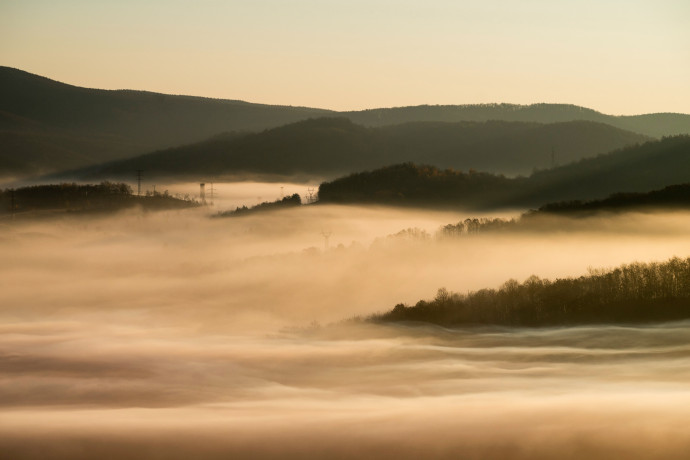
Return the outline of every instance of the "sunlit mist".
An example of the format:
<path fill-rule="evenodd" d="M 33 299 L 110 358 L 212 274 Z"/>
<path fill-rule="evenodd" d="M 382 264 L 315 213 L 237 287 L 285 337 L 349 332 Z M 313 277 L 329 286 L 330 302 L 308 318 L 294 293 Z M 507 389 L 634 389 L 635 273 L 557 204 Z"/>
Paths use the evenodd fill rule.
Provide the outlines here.
<path fill-rule="evenodd" d="M 160 212 L 124 211 L 113 215 L 2 219 L 0 223 L 0 280 L 0 457 L 14 458 L 457 458 L 480 459 L 685 458 L 690 447 L 687 419 L 690 352 L 687 322 L 645 325 L 608 325 L 533 329 L 479 328 L 447 329 L 426 325 L 380 325 L 353 320 L 432 296 L 440 286 L 459 293 L 497 287 L 508 279 L 578 277 L 595 268 L 690 255 L 690 214 L 653 212 L 547 219 L 531 230 L 446 239 L 435 236 L 440 226 L 476 215 L 460 212 L 322 205 L 229 218 L 214 217 L 217 212 L 285 193 L 304 193 L 303 184 L 218 184 L 218 202 L 212 207 Z M 170 190 L 190 189 L 181 183 Z"/>

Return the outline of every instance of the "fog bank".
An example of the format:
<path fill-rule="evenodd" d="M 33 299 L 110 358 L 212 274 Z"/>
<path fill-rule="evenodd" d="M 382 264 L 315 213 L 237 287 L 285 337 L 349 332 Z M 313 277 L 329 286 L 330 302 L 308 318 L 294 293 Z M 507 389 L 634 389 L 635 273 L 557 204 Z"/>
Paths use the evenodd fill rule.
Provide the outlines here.
<path fill-rule="evenodd" d="M 342 319 L 390 309 L 394 304 L 432 297 L 440 286 L 459 292 L 497 286 L 510 278 L 580 276 L 588 269 L 689 255 L 688 214 L 629 214 L 580 220 L 559 219 L 544 224 L 548 230 L 471 236 L 456 239 L 414 238 L 411 234 L 388 237 L 408 227 L 434 234 L 438 226 L 471 217 L 461 213 L 373 208 L 316 206 L 238 218 L 210 219 L 208 209 L 153 213 L 130 211 L 107 217 L 3 221 L 0 225 L 0 280 L 0 451 L 9 458 L 278 458 L 432 457 L 439 458 L 684 458 L 690 446 L 690 431 L 686 427 L 690 371 L 689 323 L 532 330 L 465 330 L 338 323 Z"/>

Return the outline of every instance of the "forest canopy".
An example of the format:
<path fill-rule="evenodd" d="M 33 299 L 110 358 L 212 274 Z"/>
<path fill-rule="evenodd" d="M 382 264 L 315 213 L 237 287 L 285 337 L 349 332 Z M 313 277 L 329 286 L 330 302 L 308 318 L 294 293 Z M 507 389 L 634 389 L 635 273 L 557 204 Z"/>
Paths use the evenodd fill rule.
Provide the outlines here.
<path fill-rule="evenodd" d="M 690 183 L 690 136 L 677 136 L 622 149 L 548 170 L 536 171 L 528 177 L 510 178 L 500 175 L 470 170 L 465 172 L 411 163 L 405 163 L 353 174 L 320 185 L 319 192 L 319 201 L 331 203 L 373 203 L 385 205 L 489 209 L 539 206 L 546 202 L 601 199 L 612 194 L 621 193 L 644 193 L 674 184 Z"/>
<path fill-rule="evenodd" d="M 557 279 L 553 281 L 532 276 L 521 283 L 513 279 L 506 281 L 499 289 L 484 289 L 466 294 L 453 293 L 441 287 L 433 300 L 421 300 L 413 306 L 398 304 L 390 311 L 370 317 L 373 322 L 395 322 L 406 321 L 425 322 L 445 326 L 459 326 L 490 325 L 518 327 L 564 326 L 601 323 L 632 323 L 657 322 L 690 319 L 690 259 L 673 258 L 663 263 L 632 263 L 609 270 L 591 270 L 588 275 L 575 278 Z"/>
<path fill-rule="evenodd" d="M 144 196 L 133 195 L 131 187 L 127 184 L 104 181 L 99 184 L 84 184 L 68 183 L 39 185 L 10 189 L 0 190 L 0 213 L 13 214 L 31 211 L 50 210 L 60 210 L 80 212 L 111 211 L 139 205 L 146 209 L 162 209 L 181 208 L 197 206 L 197 202 L 187 199 L 183 199 L 170 196 L 167 191 L 148 193 Z"/>

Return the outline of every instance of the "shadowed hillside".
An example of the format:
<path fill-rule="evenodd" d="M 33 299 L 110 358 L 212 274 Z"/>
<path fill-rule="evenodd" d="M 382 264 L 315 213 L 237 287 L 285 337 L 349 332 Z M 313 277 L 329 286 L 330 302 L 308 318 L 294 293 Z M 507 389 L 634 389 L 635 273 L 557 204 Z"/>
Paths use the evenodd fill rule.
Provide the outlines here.
<path fill-rule="evenodd" d="M 517 194 L 527 179 L 523 178 L 511 179 L 504 176 L 481 172 L 466 172 L 451 170 L 441 170 L 432 166 L 403 163 L 368 172 L 357 173 L 329 182 L 322 183 L 319 188 L 319 202 L 345 204 L 356 203 L 427 207 L 480 207 L 503 201 L 511 190 Z"/>
<path fill-rule="evenodd" d="M 616 193 L 604 199 L 586 201 L 578 200 L 549 203 L 538 208 L 533 214 L 541 213 L 560 214 L 587 214 L 602 211 L 609 211 L 613 212 L 620 211 L 652 209 L 690 209 L 690 183 L 667 186 L 660 190 L 656 190 L 646 193 Z"/>
<path fill-rule="evenodd" d="M 411 206 L 487 208 L 534 207 L 552 201 L 590 200 L 603 198 L 615 193 L 644 192 L 662 188 L 668 185 L 690 182 L 690 136 L 678 136 L 623 149 L 549 170 L 536 172 L 529 177 L 508 178 L 487 173 L 470 172 L 466 173 L 429 166 L 418 166 L 410 163 L 359 173 L 321 184 L 319 191 L 319 201 L 326 203 L 364 203 Z"/>
<path fill-rule="evenodd" d="M 200 143 L 153 153 L 76 172 L 76 176 L 92 179 L 131 176 L 133 170 L 144 169 L 150 174 L 167 176 L 230 175 L 244 173 L 290 175 L 303 173 L 324 176 L 330 176 L 407 161 L 427 163 L 464 170 L 477 169 L 508 174 L 528 173 L 539 167 L 549 167 L 552 161 L 572 161 L 623 146 L 646 141 L 646 137 L 593 122 L 574 122 L 547 124 L 508 122 L 417 123 L 368 129 L 345 118 L 321 118 L 303 121 L 258 133 L 239 137 L 219 136 Z"/>
<path fill-rule="evenodd" d="M 448 105 L 430 105 L 389 108 L 380 108 L 356 112 L 342 113 L 356 122 L 370 126 L 379 126 L 404 123 L 415 121 L 442 121 L 447 122 L 496 120 L 547 123 L 581 120 L 603 123 L 623 129 L 658 138 L 664 136 L 683 134 L 690 134 L 690 114 L 661 113 L 627 116 L 616 116 L 603 114 L 594 110 L 570 104 L 550 104 L 540 103 L 528 105 L 504 104 Z"/>
<path fill-rule="evenodd" d="M 314 117 L 339 115 L 363 126 L 389 128 L 380 132 L 398 136 L 397 145 L 407 146 L 404 135 L 394 134 L 399 131 L 411 135 L 427 128 L 411 125 L 396 127 L 390 125 L 430 122 L 437 123 L 482 122 L 497 120 L 527 123 L 558 123 L 580 121 L 603 123 L 643 135 L 655 137 L 677 134 L 690 134 L 690 114 L 652 114 L 618 117 L 571 105 L 557 104 L 537 104 L 526 106 L 507 104 L 493 104 L 450 106 L 422 106 L 367 110 L 356 112 L 341 112 L 301 107 L 272 106 L 233 100 L 224 100 L 127 90 L 110 91 L 77 87 L 8 67 L 0 67 L 0 177 L 19 177 L 77 168 L 129 157 L 162 149 L 201 141 L 225 132 L 240 134 L 259 131 Z M 403 157 L 410 152 L 404 150 L 389 152 L 374 145 L 378 155 L 398 156 L 390 162 L 410 161 L 431 162 L 442 166 L 493 170 L 510 174 L 523 173 L 550 165 L 553 148 L 557 165 L 639 141 L 629 139 L 630 133 L 611 133 L 591 125 L 588 129 L 563 128 L 543 133 L 539 140 L 516 137 L 516 149 L 505 150 L 508 133 L 494 132 L 495 139 L 464 138 L 466 152 L 473 152 L 467 159 L 469 166 L 452 164 L 453 151 L 435 151 L 433 158 Z M 433 145 L 434 141 L 421 136 L 411 140 L 412 145 L 423 143 Z M 390 163 L 362 164 L 359 168 L 379 167 Z M 497 155 L 505 164 L 494 170 Z M 356 169 L 339 169 L 342 174 Z M 333 146 L 331 142 L 324 145 L 324 150 Z"/>
<path fill-rule="evenodd" d="M 585 201 L 578 200 L 549 203 L 524 213 L 517 218 L 510 219 L 485 217 L 475 218 L 466 218 L 454 224 L 448 224 L 439 228 L 435 236 L 440 239 L 469 237 L 478 234 L 524 231 L 551 231 L 555 229 L 563 230 L 572 229 L 576 218 L 582 218 L 586 222 L 586 218 L 606 213 L 608 218 L 613 213 L 674 211 L 679 210 L 690 210 L 690 183 L 667 186 L 660 190 L 656 190 L 646 193 L 616 193 L 604 199 Z M 553 225 L 558 222 L 553 220 L 553 216 L 563 216 L 569 218 L 566 226 Z M 397 236 L 409 236 L 404 231 Z"/>
<path fill-rule="evenodd" d="M 263 202 L 257 205 L 250 207 L 245 206 L 237 207 L 235 210 L 220 212 L 214 217 L 236 217 L 265 212 L 292 208 L 301 206 L 301 197 L 295 193 L 295 194 L 278 199 L 272 202 Z"/>
<path fill-rule="evenodd" d="M 316 109 L 255 104 L 239 101 L 168 95 L 139 91 L 120 90 L 112 91 L 76 87 L 8 67 L 0 67 L 0 174 L 22 174 L 51 171 L 127 157 L 157 149 L 201 140 L 224 131 L 254 131 L 284 124 L 329 112 Z"/>
<path fill-rule="evenodd" d="M 179 209 L 200 206 L 197 202 L 191 200 L 178 198 L 169 195 L 167 191 L 163 193 L 148 193 L 144 196 L 134 196 L 131 189 L 127 184 L 121 183 L 103 182 L 99 184 L 79 184 L 69 183 L 40 185 L 11 189 L 0 190 L 0 217 L 29 216 L 35 216 L 39 213 L 48 211 L 78 213 L 94 213 L 111 212 L 138 206 L 146 210 Z"/>

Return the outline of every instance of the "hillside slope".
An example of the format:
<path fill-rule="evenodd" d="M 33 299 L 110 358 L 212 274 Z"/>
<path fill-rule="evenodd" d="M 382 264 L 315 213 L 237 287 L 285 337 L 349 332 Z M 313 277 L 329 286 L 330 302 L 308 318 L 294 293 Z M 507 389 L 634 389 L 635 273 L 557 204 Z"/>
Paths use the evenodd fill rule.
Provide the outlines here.
<path fill-rule="evenodd" d="M 552 169 L 537 172 L 528 177 L 508 178 L 494 174 L 471 172 L 467 173 L 451 170 L 444 170 L 431 166 L 419 166 L 409 163 L 354 174 L 321 184 L 319 191 L 319 201 L 327 203 L 365 203 L 408 206 L 429 206 L 469 208 L 521 208 L 538 206 L 546 202 L 601 199 L 615 193 L 647 192 L 670 185 L 690 182 L 690 136 L 675 136 L 633 147 L 626 148 Z"/>
<path fill-rule="evenodd" d="M 658 138 L 671 135 L 690 134 L 690 115 L 675 113 L 660 113 L 626 116 L 617 116 L 604 114 L 591 109 L 570 104 L 551 104 L 539 103 L 528 105 L 504 104 L 446 105 L 430 105 L 389 108 L 380 108 L 362 111 L 341 113 L 357 123 L 369 126 L 380 126 L 419 121 L 440 121 L 449 122 L 494 120 L 549 123 L 581 120 L 608 124 L 621 129 L 632 131 L 648 136 Z"/>
<path fill-rule="evenodd" d="M 104 165 L 77 172 L 75 177 L 93 179 L 131 176 L 133 170 L 142 169 L 149 175 L 184 177 L 215 177 L 243 173 L 287 175 L 304 174 L 331 176 L 408 161 L 430 163 L 444 167 L 467 170 L 476 169 L 507 174 L 527 174 L 535 169 L 550 166 L 553 153 L 559 161 L 572 161 L 621 147 L 646 141 L 646 137 L 593 122 L 574 122 L 547 124 L 508 122 L 419 123 L 375 128 L 359 126 L 344 118 L 323 118 L 308 120 L 241 137 L 219 136 L 204 142 L 166 150 Z"/>
<path fill-rule="evenodd" d="M 163 149 L 202 141 L 224 132 L 242 133 L 255 132 L 315 117 L 340 116 L 366 127 L 385 127 L 395 131 L 399 124 L 481 122 L 494 120 L 530 123 L 557 123 L 575 121 L 587 121 L 606 124 L 646 136 L 657 137 L 678 134 L 690 134 L 690 114 L 650 114 L 635 116 L 611 116 L 578 106 L 562 104 L 536 104 L 530 105 L 496 104 L 402 107 L 348 112 L 339 112 L 312 108 L 263 105 L 234 100 L 224 100 L 127 90 L 112 91 L 77 87 L 16 69 L 0 66 L 0 178 L 11 176 L 19 177 L 81 167 L 129 157 Z M 534 152 L 539 158 L 531 160 L 528 170 L 550 164 L 551 144 L 535 144 Z M 470 168 L 488 169 L 496 146 L 488 141 L 481 149 L 488 157 L 478 154 Z M 555 151 L 556 162 L 562 164 L 573 159 L 563 148 L 556 146 Z M 525 172 L 524 165 L 513 165 L 507 173 Z M 597 153 L 597 151 L 580 153 L 580 157 Z M 448 165 L 440 159 L 433 159 L 441 166 Z M 414 132 L 414 126 L 405 126 Z"/>
<path fill-rule="evenodd" d="M 262 105 L 238 101 L 168 95 L 139 91 L 120 90 L 112 91 L 76 87 L 8 67 L 0 67 L 0 174 L 56 171 L 131 156 L 153 150 L 198 141 L 225 131 L 255 131 L 329 113 L 322 110 L 306 108 Z"/>

